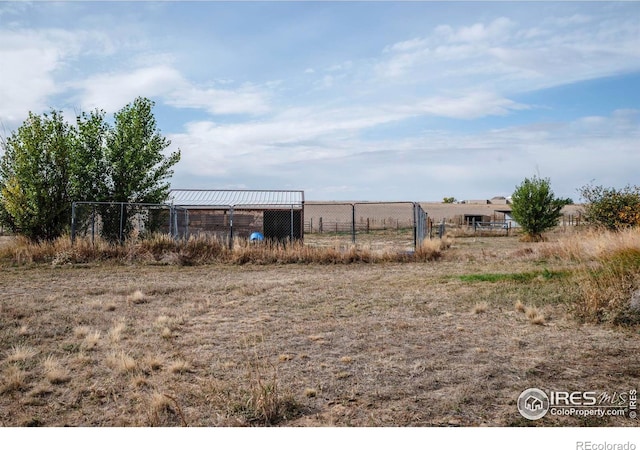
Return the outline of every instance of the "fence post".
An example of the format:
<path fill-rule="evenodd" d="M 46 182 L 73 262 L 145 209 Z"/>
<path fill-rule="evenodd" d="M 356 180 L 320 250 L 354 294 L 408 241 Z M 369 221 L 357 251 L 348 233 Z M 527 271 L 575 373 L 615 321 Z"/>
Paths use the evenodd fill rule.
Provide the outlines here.
<path fill-rule="evenodd" d="M 321 216 L 319 219 L 319 233 L 322 234 L 323 232 L 323 220 Z"/>
<path fill-rule="evenodd" d="M 230 206 L 229 215 L 229 230 L 230 228 L 229 235 L 229 248 L 233 250 L 233 216 L 234 208 Z"/>
<path fill-rule="evenodd" d="M 120 220 L 119 239 L 121 245 L 123 242 L 123 233 L 124 209 L 124 204 L 122 201 L 120 204 L 121 208 L 120 215 Z"/>
<path fill-rule="evenodd" d="M 290 213 L 290 235 L 289 239 L 290 243 L 293 242 L 294 226 L 294 206 L 292 203 Z"/>
<path fill-rule="evenodd" d="M 72 213 L 71 234 L 71 240 L 72 246 L 75 242 L 76 228 L 76 203 L 72 201 Z"/>
<path fill-rule="evenodd" d="M 352 204 L 352 218 L 351 223 L 352 239 L 352 243 L 354 243 L 355 245 L 356 239 L 356 233 L 355 204 Z"/>

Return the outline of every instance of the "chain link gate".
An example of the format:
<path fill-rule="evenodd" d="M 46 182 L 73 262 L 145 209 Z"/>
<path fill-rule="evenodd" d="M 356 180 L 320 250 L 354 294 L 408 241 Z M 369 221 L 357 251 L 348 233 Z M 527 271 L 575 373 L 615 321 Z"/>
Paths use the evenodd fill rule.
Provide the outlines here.
<path fill-rule="evenodd" d="M 421 245 L 426 236 L 426 213 L 418 203 L 410 202 L 388 202 L 322 203 L 306 202 L 304 208 L 304 224 L 305 240 L 307 244 L 324 247 L 337 247 L 343 250 L 355 245 L 365 246 L 375 251 L 385 251 L 389 250 L 404 251 L 412 251 Z"/>

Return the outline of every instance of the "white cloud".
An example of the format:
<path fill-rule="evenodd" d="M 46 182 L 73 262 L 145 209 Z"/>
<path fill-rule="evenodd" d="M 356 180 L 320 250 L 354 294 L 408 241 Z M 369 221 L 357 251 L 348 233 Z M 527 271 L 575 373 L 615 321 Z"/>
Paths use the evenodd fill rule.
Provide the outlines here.
<path fill-rule="evenodd" d="M 341 199 L 349 198 L 403 200 L 407 197 L 392 197 L 410 189 L 418 189 L 410 200 L 437 200 L 449 194 L 462 198 L 474 196 L 489 198 L 494 195 L 508 195 L 523 178 L 539 171 L 542 176 L 549 177 L 557 195 L 576 197 L 576 189 L 594 179 L 608 186 L 633 176 L 633 168 L 640 164 L 637 143 L 640 138 L 639 110 L 620 110 L 603 117 L 584 117 L 571 122 L 519 126 L 461 135 L 453 132 L 436 131 L 400 140 L 365 140 L 357 131 L 368 124 L 376 123 L 381 117 L 362 117 L 349 124 L 340 125 L 340 117 L 333 123 L 328 121 L 328 110 L 317 123 L 308 123 L 310 111 L 293 111 L 272 121 L 240 125 L 226 125 L 203 122 L 190 124 L 186 132 L 170 136 L 174 143 L 182 149 L 183 159 L 174 183 L 175 187 L 188 187 L 189 179 L 180 174 L 189 173 L 207 177 L 215 185 L 220 180 L 231 180 L 246 184 L 266 177 L 307 189 L 314 199 Z M 611 148 L 624 158 L 612 157 Z M 327 190 L 325 186 L 339 186 L 341 189 Z M 387 186 L 382 192 L 377 186 Z"/>
<path fill-rule="evenodd" d="M 62 105 L 56 105 L 51 101 L 52 97 L 63 92 L 67 89 L 66 83 L 59 80 L 62 73 L 68 73 L 76 59 L 83 55 L 104 55 L 114 52 L 114 47 L 110 38 L 106 34 L 96 31 L 69 31 L 58 29 L 46 29 L 34 30 L 19 28 L 0 30 L 0 78 L 2 85 L 0 89 L 0 119 L 6 124 L 14 126 L 24 120 L 29 110 L 38 113 L 51 108 L 59 109 Z"/>
<path fill-rule="evenodd" d="M 191 85 L 184 85 L 169 94 L 167 104 L 182 108 L 192 108 L 203 109 L 212 114 L 250 114 L 254 115 L 263 114 L 270 110 L 269 101 L 269 91 L 250 85 L 242 86 L 236 90 L 209 88 L 201 88 Z"/>
<path fill-rule="evenodd" d="M 512 111 L 517 110 L 528 109 L 528 106 L 520 104 L 491 92 L 476 92 L 464 96 L 448 97 L 444 97 L 440 96 L 427 99 L 418 103 L 415 107 L 416 111 L 427 114 L 443 117 L 469 119 L 483 117 L 493 115 L 505 115 Z"/>
<path fill-rule="evenodd" d="M 80 90 L 79 99 L 83 110 L 91 110 L 96 108 L 103 109 L 108 112 L 115 112 L 138 96 L 154 97 L 168 94 L 183 84 L 183 79 L 179 72 L 170 66 L 156 66 L 137 69 L 132 71 L 113 73 L 102 73 L 91 76 L 74 85 Z"/>
<path fill-rule="evenodd" d="M 390 79 L 395 83 L 429 83 L 434 90 L 459 85 L 481 85 L 502 94 L 550 87 L 598 77 L 608 76 L 640 69 L 640 16 L 595 21 L 588 16 L 578 14 L 565 17 L 554 17 L 542 21 L 534 27 L 503 17 L 487 22 L 480 22 L 467 26 L 454 27 L 449 25 L 441 25 L 434 28 L 426 35 L 388 45 L 383 49 L 376 64 L 376 73 L 383 79 Z"/>

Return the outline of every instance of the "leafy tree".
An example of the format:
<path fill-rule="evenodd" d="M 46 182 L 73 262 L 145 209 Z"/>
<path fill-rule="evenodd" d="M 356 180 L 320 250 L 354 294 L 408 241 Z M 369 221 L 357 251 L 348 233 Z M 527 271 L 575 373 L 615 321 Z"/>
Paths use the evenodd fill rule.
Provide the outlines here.
<path fill-rule="evenodd" d="M 171 143 L 159 133 L 152 111 L 154 103 L 146 98 L 138 98 L 115 114 L 114 126 L 109 125 L 105 120 L 105 112 L 99 110 L 78 116 L 74 127 L 64 122 L 61 113 L 55 111 L 39 116 L 31 114 L 21 127 L 2 143 L 4 153 L 0 161 L 0 221 L 10 229 L 36 240 L 52 239 L 61 235 L 71 222 L 71 201 L 127 202 L 132 203 L 161 203 L 167 199 L 169 188 L 168 180 L 173 173 L 172 167 L 180 160 L 180 151 L 165 156 L 164 152 Z M 125 209 L 122 217 L 120 206 L 105 206 L 100 209 L 104 237 L 111 240 L 120 240 L 131 231 L 130 212 Z M 86 218 L 80 213 L 80 224 Z"/>
<path fill-rule="evenodd" d="M 542 233 L 556 226 L 561 215 L 561 210 L 563 206 L 567 204 L 568 199 L 560 199 L 555 197 L 551 189 L 549 179 L 544 179 L 534 176 L 532 179 L 527 178 L 517 187 L 512 195 L 512 216 L 518 222 L 525 232 L 528 239 L 535 241 L 543 240 Z"/>
<path fill-rule="evenodd" d="M 457 201 L 455 197 L 444 197 L 443 199 L 443 203 L 446 204 L 451 204 L 456 202 Z"/>
<path fill-rule="evenodd" d="M 106 143 L 110 129 L 109 125 L 105 122 L 105 111 L 96 110 L 88 114 L 82 112 L 76 119 L 77 134 L 72 169 L 74 176 L 72 180 L 72 193 L 75 201 L 105 201 L 109 196 L 106 177 L 108 164 L 105 154 Z"/>
<path fill-rule="evenodd" d="M 592 224 L 606 228 L 610 230 L 618 230 L 630 227 L 640 226 L 640 187 L 628 185 L 621 189 L 609 188 L 601 186 L 586 185 L 579 189 L 581 196 L 585 201 L 585 217 Z"/>
<path fill-rule="evenodd" d="M 160 134 L 152 110 L 154 103 L 148 99 L 139 97 L 116 113 L 114 127 L 108 131 L 104 155 L 106 164 L 106 196 L 104 200 L 118 202 L 143 203 L 161 203 L 167 199 L 170 186 L 168 180 L 173 173 L 172 167 L 180 160 L 180 152 L 174 152 L 167 156 L 162 153 L 172 143 Z M 118 206 L 108 208 L 103 213 L 103 235 L 110 240 L 120 239 L 131 231 L 132 226 L 129 219 L 131 212 Z"/>
<path fill-rule="evenodd" d="M 37 241 L 54 239 L 63 233 L 70 223 L 71 182 L 72 174 L 71 164 L 75 140 L 74 131 L 63 119 L 62 114 L 54 110 L 49 113 L 38 116 L 30 113 L 28 118 L 19 129 L 2 142 L 3 153 L 0 163 L 0 220 L 11 230 Z"/>

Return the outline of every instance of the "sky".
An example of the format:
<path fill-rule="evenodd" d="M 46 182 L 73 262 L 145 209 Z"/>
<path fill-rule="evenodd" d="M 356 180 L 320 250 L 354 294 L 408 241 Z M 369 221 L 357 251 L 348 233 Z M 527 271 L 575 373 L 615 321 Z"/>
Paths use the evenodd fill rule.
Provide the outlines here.
<path fill-rule="evenodd" d="M 307 200 L 440 201 L 447 196 L 462 200 L 509 196 L 525 177 L 549 178 L 555 195 L 580 201 L 578 188 L 590 184 L 618 187 L 640 184 L 640 2 L 507 2 L 364 1 L 154 2 L 0 2 L 0 132 L 6 137 L 21 125 L 30 111 L 39 114 L 58 109 L 72 123 L 79 111 L 104 110 L 109 117 L 140 95 L 152 99 L 159 129 L 172 143 L 167 151 L 180 150 L 181 159 L 170 182 L 173 188 L 232 189 L 302 189 Z"/>

